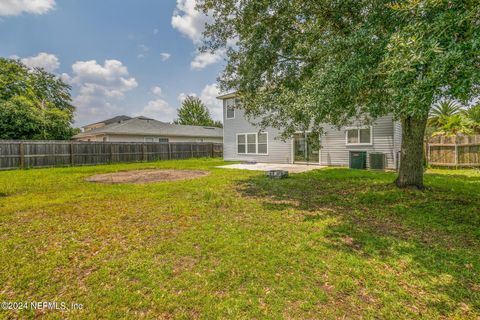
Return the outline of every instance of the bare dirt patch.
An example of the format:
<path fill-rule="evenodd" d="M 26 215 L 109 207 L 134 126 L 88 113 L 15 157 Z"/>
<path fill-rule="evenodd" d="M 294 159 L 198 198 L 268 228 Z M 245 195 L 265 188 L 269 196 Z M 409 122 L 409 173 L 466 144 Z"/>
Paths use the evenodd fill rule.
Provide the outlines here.
<path fill-rule="evenodd" d="M 94 182 L 112 184 L 128 183 L 139 184 L 167 181 L 186 180 L 197 178 L 209 175 L 209 171 L 191 170 L 175 170 L 145 169 L 143 170 L 135 170 L 95 175 L 87 178 L 86 180 L 90 182 Z"/>

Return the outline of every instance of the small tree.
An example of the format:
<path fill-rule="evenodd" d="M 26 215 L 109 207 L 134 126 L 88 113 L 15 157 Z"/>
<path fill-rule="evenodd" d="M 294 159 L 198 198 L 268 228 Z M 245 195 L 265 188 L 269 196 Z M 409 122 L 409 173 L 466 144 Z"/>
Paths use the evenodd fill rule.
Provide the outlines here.
<path fill-rule="evenodd" d="M 188 96 L 183 100 L 181 108 L 177 110 L 178 115 L 178 119 L 173 122 L 176 124 L 186 125 L 207 126 L 214 126 L 221 127 L 221 122 L 215 121 L 211 118 L 210 113 L 208 109 L 202 101 L 197 97 L 192 96 Z"/>

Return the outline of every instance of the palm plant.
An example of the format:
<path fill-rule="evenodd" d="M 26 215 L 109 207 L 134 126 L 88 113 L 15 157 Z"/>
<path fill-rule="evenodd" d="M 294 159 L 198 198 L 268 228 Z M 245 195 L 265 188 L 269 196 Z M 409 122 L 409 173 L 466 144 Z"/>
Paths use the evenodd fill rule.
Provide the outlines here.
<path fill-rule="evenodd" d="M 470 120 L 472 124 L 472 128 L 478 133 L 480 133 L 480 103 L 476 105 L 471 107 L 464 111 L 464 116 Z"/>
<path fill-rule="evenodd" d="M 452 100 L 444 100 L 437 104 L 431 109 L 429 117 L 429 123 L 428 121 L 429 126 L 434 127 L 441 127 L 448 122 L 448 118 L 459 113 L 462 109 L 460 105 L 456 102 Z"/>
<path fill-rule="evenodd" d="M 460 134 L 465 135 L 469 135 L 473 133 L 472 126 L 472 121 L 468 118 L 463 115 L 458 113 L 448 117 L 442 116 L 441 119 L 441 125 L 433 135 L 458 135 Z"/>

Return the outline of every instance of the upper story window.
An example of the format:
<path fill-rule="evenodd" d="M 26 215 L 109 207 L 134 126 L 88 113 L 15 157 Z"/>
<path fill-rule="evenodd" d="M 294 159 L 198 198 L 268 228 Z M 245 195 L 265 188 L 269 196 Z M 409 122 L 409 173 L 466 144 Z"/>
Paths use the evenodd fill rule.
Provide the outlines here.
<path fill-rule="evenodd" d="M 351 128 L 347 128 L 346 131 L 346 145 L 372 145 L 373 143 L 372 127 L 370 126 L 365 126 L 367 127 Z"/>
<path fill-rule="evenodd" d="M 160 143 L 168 143 L 169 141 L 169 139 L 164 137 L 161 137 L 158 139 Z"/>
<path fill-rule="evenodd" d="M 230 99 L 226 99 L 225 101 L 226 115 L 226 119 L 234 119 L 235 117 L 235 112 L 236 100 L 238 99 L 232 98 Z"/>

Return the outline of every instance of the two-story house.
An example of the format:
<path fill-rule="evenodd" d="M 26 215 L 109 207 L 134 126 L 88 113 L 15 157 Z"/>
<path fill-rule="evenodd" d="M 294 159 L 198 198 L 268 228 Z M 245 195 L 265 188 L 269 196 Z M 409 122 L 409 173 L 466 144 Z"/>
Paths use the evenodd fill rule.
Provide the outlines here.
<path fill-rule="evenodd" d="M 294 163 L 317 164 L 328 166 L 347 166 L 357 168 L 370 168 L 379 169 L 383 168 L 396 169 L 399 161 L 399 153 L 401 145 L 401 126 L 399 122 L 394 120 L 392 116 L 386 116 L 376 119 L 372 124 L 363 124 L 359 123 L 348 127 L 338 128 L 328 125 L 324 126 L 324 134 L 320 137 L 314 137 L 308 132 L 298 132 L 290 139 L 283 141 L 279 138 L 280 130 L 271 127 L 261 131 L 245 118 L 244 112 L 238 103 L 238 99 L 235 92 L 217 97 L 223 101 L 224 145 L 224 159 L 228 161 L 249 161 L 275 163 Z M 319 139 L 320 143 L 311 143 L 312 139 Z"/>

